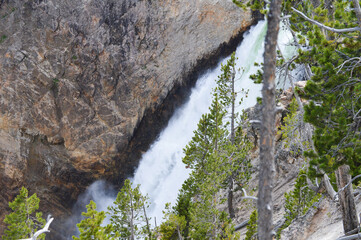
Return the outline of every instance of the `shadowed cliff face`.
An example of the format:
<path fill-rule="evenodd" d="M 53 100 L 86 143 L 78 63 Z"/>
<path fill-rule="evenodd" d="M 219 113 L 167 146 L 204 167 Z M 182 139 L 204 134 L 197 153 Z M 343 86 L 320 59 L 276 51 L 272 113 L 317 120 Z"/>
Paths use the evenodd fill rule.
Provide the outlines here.
<path fill-rule="evenodd" d="M 137 164 L 138 151 L 128 158 L 128 154 L 149 144 L 149 140 L 143 143 L 147 137 L 140 133 L 139 125 L 155 128 L 149 134 L 154 136 L 162 124 L 157 119 L 167 119 L 177 100 L 181 100 L 185 95 L 183 87 L 191 85 L 194 80 L 194 72 L 221 53 L 220 48 L 238 36 L 252 23 L 251 12 L 244 12 L 233 5 L 231 0 L 198 0 L 190 1 L 166 0 L 151 1 L 139 0 L 81 0 L 77 1 L 65 0 L 2 0 L 0 4 L 0 211 L 0 223 L 8 210 L 7 203 L 16 195 L 21 186 L 29 187 L 30 193 L 36 192 L 40 198 L 43 212 L 55 215 L 56 221 L 70 214 L 71 207 L 79 194 L 94 180 L 102 178 L 118 183 L 132 171 Z M 0 235 L 4 229 L 0 225 Z"/>

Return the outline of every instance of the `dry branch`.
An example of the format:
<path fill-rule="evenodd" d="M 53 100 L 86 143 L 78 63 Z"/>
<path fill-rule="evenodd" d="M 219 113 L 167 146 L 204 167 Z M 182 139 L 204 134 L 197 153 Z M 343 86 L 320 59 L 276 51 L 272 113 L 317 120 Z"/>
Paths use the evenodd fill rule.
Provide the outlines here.
<path fill-rule="evenodd" d="M 338 29 L 329 27 L 321 23 L 317 22 L 317 21 L 306 16 L 305 14 L 298 10 L 292 7 L 290 8 L 303 18 L 308 21 L 326 30 L 331 31 L 337 33 L 343 33 L 348 32 L 361 31 L 361 28 L 359 27 L 350 28 Z"/>
<path fill-rule="evenodd" d="M 42 234 L 46 232 L 50 232 L 49 227 L 52 222 L 54 219 L 55 218 L 51 218 L 49 214 L 47 221 L 47 222 L 44 227 L 44 228 L 39 230 L 36 232 L 35 233 L 31 238 L 23 239 L 18 239 L 21 240 L 37 240 L 38 237 Z"/>

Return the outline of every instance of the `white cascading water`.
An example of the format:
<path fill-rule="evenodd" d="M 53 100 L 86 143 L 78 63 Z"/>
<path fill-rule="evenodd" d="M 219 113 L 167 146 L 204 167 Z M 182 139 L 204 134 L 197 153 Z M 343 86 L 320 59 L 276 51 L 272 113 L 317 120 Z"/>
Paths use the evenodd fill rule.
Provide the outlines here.
<path fill-rule="evenodd" d="M 167 126 L 161 133 L 158 139 L 153 143 L 148 151 L 143 155 L 138 168 L 135 173 L 133 180 L 133 184 L 140 184 L 141 191 L 148 194 L 151 203 L 148 215 L 156 219 L 158 224 L 163 216 L 162 212 L 166 203 L 175 203 L 180 188 L 189 175 L 189 171 L 182 162 L 183 155 L 183 149 L 192 138 L 193 134 L 202 115 L 207 112 L 212 100 L 212 90 L 216 85 L 216 80 L 221 73 L 220 64 L 214 70 L 206 73 L 197 81 L 196 85 L 192 90 L 189 100 L 174 113 Z M 256 99 L 260 94 L 261 85 L 256 85 L 249 79 L 249 75 L 255 73 L 256 70 L 253 65 L 255 61 L 262 62 L 263 46 L 263 41 L 266 30 L 266 23 L 262 21 L 252 28 L 244 35 L 244 39 L 236 51 L 237 63 L 237 68 L 243 68 L 245 73 L 236 75 L 236 89 L 249 89 L 248 97 L 243 101 L 242 108 L 246 108 L 255 105 Z M 221 63 L 225 63 L 228 59 L 224 59 Z"/>
<path fill-rule="evenodd" d="M 151 204 L 147 214 L 152 220 L 153 224 L 155 218 L 158 225 L 162 220 L 164 207 L 166 203 L 175 204 L 178 192 L 184 181 L 189 176 L 189 171 L 182 162 L 183 155 L 183 149 L 192 138 L 193 132 L 196 128 L 199 120 L 203 114 L 207 112 L 212 100 L 212 89 L 215 87 L 217 78 L 221 72 L 220 68 L 221 62 L 216 68 L 200 77 L 192 91 L 188 101 L 174 113 L 167 126 L 161 133 L 158 139 L 152 144 L 150 148 L 143 156 L 132 180 L 135 185 L 140 184 L 142 193 L 149 195 Z M 237 111 L 251 107 L 256 104 L 256 100 L 261 94 L 261 84 L 254 84 L 249 75 L 256 73 L 258 68 L 254 66 L 254 62 L 263 63 L 263 53 L 264 39 L 267 29 L 267 25 L 265 21 L 260 21 L 257 25 L 253 26 L 249 31 L 244 34 L 244 38 L 242 42 L 238 47 L 236 51 L 236 59 L 237 68 L 243 69 L 243 74 L 236 75 L 236 89 L 242 89 L 249 90 L 248 97 L 244 99 L 242 105 L 238 107 Z M 83 195 L 79 198 L 77 206 L 84 202 L 85 198 L 88 203 L 90 198 L 95 201 L 99 211 L 104 210 L 105 212 L 112 198 L 115 200 L 115 192 L 111 190 L 105 190 L 107 185 L 104 181 L 97 181 L 91 185 Z M 291 34 L 281 28 L 279 36 L 279 46 L 282 53 L 287 59 L 294 55 L 295 48 L 288 44 L 293 41 Z M 228 59 L 224 59 L 221 63 L 225 63 Z"/>

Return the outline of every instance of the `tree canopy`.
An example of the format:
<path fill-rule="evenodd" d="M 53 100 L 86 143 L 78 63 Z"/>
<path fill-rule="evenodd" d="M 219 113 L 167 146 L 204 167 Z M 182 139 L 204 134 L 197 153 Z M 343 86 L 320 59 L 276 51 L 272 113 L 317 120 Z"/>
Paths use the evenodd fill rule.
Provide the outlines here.
<path fill-rule="evenodd" d="M 42 212 L 38 212 L 40 199 L 37 197 L 36 193 L 29 197 L 28 194 L 28 190 L 24 187 L 22 187 L 19 194 L 15 198 L 12 202 L 9 203 L 9 207 L 11 208 L 12 212 L 5 217 L 4 222 L 7 226 L 7 228 L 3 237 L 4 240 L 10 240 L 26 238 L 32 237 L 37 230 L 45 225 L 45 221 L 42 217 Z M 45 234 L 41 234 L 38 239 L 45 239 Z"/>

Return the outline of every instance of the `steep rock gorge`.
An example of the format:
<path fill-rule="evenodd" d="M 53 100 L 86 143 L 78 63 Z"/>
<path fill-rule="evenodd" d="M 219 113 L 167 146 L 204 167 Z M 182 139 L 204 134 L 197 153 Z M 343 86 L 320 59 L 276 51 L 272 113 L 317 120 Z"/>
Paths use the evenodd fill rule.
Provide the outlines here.
<path fill-rule="evenodd" d="M 82 0 L 78 1 L 62 0 L 0 0 L 0 220 L 0 236 L 4 230 L 3 219 L 9 210 L 7 205 L 18 192 L 21 186 L 26 186 L 32 193 L 36 192 L 41 200 L 41 210 L 45 213 L 52 213 L 58 222 L 70 214 L 71 207 L 79 194 L 93 181 L 100 178 L 109 180 L 117 184 L 134 170 L 140 153 L 140 149 L 149 144 L 148 129 L 153 138 L 160 118 L 167 116 L 174 106 L 178 95 L 184 95 L 183 88 L 192 84 L 195 72 L 222 54 L 221 48 L 234 42 L 254 22 L 251 12 L 242 10 L 233 5 L 231 0 L 197 0 L 193 1 L 165 0 L 152 1 L 140 0 Z M 51 239 L 61 239 L 60 234 Z"/>

